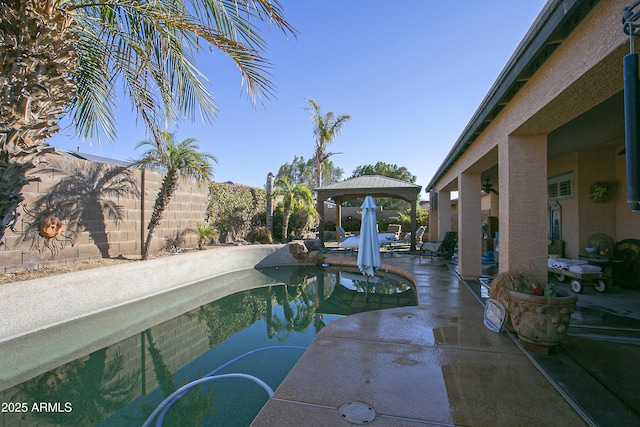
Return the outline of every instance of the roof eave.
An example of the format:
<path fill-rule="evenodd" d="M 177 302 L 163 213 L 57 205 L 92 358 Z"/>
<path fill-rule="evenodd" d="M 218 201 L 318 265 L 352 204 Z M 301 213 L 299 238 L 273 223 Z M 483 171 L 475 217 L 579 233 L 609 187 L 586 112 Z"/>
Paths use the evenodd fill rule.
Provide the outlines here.
<path fill-rule="evenodd" d="M 599 0 L 552 0 L 547 3 L 513 54 L 454 145 L 447 155 L 429 183 L 425 188 L 426 193 L 431 190 L 505 106 L 567 36 L 584 18 Z"/>

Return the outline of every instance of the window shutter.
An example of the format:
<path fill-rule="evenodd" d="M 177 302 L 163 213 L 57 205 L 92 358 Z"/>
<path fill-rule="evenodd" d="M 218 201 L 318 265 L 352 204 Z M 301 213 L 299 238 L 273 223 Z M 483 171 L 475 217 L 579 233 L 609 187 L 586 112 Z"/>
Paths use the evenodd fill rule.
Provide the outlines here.
<path fill-rule="evenodd" d="M 573 172 L 569 172 L 556 176 L 552 177 L 548 179 L 547 189 L 548 193 L 548 199 L 554 200 L 573 197 Z"/>

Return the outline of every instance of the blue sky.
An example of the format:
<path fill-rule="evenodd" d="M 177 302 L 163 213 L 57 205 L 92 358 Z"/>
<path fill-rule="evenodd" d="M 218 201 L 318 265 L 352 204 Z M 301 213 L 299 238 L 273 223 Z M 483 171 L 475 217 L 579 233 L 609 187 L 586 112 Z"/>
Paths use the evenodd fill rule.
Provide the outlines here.
<path fill-rule="evenodd" d="M 182 123 L 169 129 L 176 132 L 178 140 L 192 137 L 198 140 L 202 150 L 217 157 L 220 163 L 214 166 L 214 179 L 219 182 L 231 181 L 263 188 L 268 172 L 276 173 L 283 163 L 292 161 L 295 155 L 311 158 L 314 148 L 313 126 L 304 99 L 315 98 L 324 112 L 347 113 L 353 117 L 328 150 L 341 153 L 331 158 L 347 179 L 356 167 L 381 161 L 406 167 L 423 187 L 428 183 L 545 4 L 543 0 L 496 0 L 445 2 L 433 0 L 382 1 L 378 0 L 281 0 L 286 18 L 300 32 L 297 38 L 287 38 L 275 28 L 264 35 L 269 44 L 268 58 L 274 66 L 272 80 L 276 87 L 275 98 L 253 106 L 241 88 L 241 77 L 234 65 L 221 53 L 199 57 L 199 65 L 208 78 L 219 109 L 217 120 L 212 124 Z M 134 150 L 136 143 L 149 137 L 145 129 L 133 116 L 126 99 L 117 114 L 118 140 L 114 143 L 81 140 L 62 122 L 63 129 L 49 141 L 55 147 L 124 160 L 139 158 L 143 149 Z"/>

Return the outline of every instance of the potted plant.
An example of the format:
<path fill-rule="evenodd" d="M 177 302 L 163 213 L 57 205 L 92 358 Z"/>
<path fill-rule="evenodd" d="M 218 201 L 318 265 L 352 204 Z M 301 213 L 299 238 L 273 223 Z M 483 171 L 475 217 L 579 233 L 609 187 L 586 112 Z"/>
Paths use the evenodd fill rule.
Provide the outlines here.
<path fill-rule="evenodd" d="M 596 182 L 591 185 L 590 191 L 590 196 L 592 201 L 596 203 L 603 203 L 607 202 L 608 198 L 608 193 L 609 187 L 607 182 Z"/>
<path fill-rule="evenodd" d="M 519 340 L 527 349 L 545 354 L 548 354 L 550 348 L 558 344 L 565 337 L 570 322 L 571 314 L 575 311 L 578 297 L 570 291 L 557 291 L 554 284 L 543 284 L 536 280 L 534 276 L 524 271 L 511 271 L 499 274 L 491 284 L 490 295 L 503 303 L 507 307 L 512 328 L 517 332 Z"/>
<path fill-rule="evenodd" d="M 507 271 L 501 272 L 491 281 L 489 292 L 490 297 L 502 303 L 507 309 L 504 325 L 510 332 L 516 332 L 515 328 L 512 324 L 508 309 L 509 308 L 510 292 L 512 290 L 523 292 L 533 292 L 532 284 L 533 282 L 529 274 L 523 271 Z"/>

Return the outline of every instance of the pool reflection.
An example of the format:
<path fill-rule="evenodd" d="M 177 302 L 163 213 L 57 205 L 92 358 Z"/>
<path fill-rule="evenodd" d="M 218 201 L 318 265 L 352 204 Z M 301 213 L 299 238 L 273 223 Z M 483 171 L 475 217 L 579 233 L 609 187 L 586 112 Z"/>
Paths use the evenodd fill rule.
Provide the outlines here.
<path fill-rule="evenodd" d="M 308 346 L 320 329 L 340 316 L 370 310 L 418 304 L 412 285 L 397 277 L 373 277 L 368 282 L 359 272 L 311 267 L 279 268 L 260 269 L 260 273 L 272 278 L 272 285 L 239 292 L 209 303 L 71 362 L 2 392 L 0 400 L 4 403 L 25 403 L 28 410 L 21 413 L 4 414 L 4 422 L 26 425 L 141 425 L 161 401 L 184 384 L 197 378 L 239 355 L 258 348 L 273 346 Z M 164 425 L 209 425 L 248 426 L 268 398 L 257 385 L 233 379 L 225 380 L 200 386 L 184 398 L 169 412 Z M 239 372 L 256 376 L 275 389 L 300 357 L 303 351 L 284 348 L 253 355 L 230 366 L 221 372 Z M 44 411 L 33 410 L 33 403 L 50 403 Z"/>

